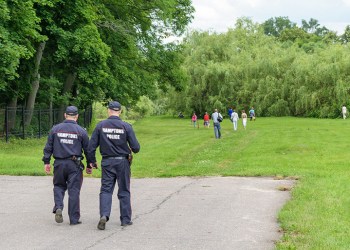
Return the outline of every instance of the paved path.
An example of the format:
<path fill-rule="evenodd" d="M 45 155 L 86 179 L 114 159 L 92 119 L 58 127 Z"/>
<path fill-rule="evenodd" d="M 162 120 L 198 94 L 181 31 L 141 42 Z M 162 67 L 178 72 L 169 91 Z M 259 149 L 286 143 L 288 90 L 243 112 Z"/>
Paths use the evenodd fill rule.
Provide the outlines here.
<path fill-rule="evenodd" d="M 132 200 L 134 225 L 127 227 L 121 227 L 119 220 L 119 207 L 117 197 L 113 201 L 112 214 L 110 220 L 106 225 L 106 230 L 101 231 L 96 228 L 99 219 L 98 206 L 100 179 L 88 178 L 84 179 L 81 196 L 81 212 L 83 224 L 70 227 L 66 208 L 63 212 L 64 222 L 60 224 L 55 223 L 54 216 L 51 212 L 53 206 L 52 183 L 52 177 L 20 177 L 0 176 L 0 202 L 1 206 L 0 217 L 0 249 L 136 249 L 155 250 L 174 249 L 189 250 L 197 249 L 206 250 L 221 249 L 273 249 L 275 241 L 281 237 L 277 221 L 277 213 L 290 197 L 290 193 L 277 190 L 278 186 L 292 186 L 294 182 L 286 180 L 274 180 L 270 178 L 249 178 L 231 177 L 132 179 Z"/>

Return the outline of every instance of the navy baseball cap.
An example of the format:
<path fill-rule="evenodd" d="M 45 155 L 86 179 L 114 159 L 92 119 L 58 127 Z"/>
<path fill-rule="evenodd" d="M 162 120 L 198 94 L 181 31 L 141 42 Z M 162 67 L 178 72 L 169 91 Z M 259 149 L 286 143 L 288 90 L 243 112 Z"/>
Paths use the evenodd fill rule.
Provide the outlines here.
<path fill-rule="evenodd" d="M 74 106 L 68 106 L 66 109 L 65 113 L 68 115 L 73 116 L 77 115 L 78 113 L 78 108 Z"/>
<path fill-rule="evenodd" d="M 116 111 L 120 111 L 121 109 L 121 104 L 119 102 L 115 101 L 111 101 L 108 106 L 109 109 Z"/>

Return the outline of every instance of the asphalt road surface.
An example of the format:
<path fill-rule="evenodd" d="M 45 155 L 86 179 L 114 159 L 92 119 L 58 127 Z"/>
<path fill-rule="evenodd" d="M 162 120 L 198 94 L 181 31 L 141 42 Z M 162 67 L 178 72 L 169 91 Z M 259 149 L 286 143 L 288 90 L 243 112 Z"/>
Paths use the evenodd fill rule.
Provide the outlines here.
<path fill-rule="evenodd" d="M 158 178 L 132 179 L 131 186 L 133 217 L 133 226 L 121 227 L 119 219 L 119 204 L 115 191 L 111 217 L 104 231 L 98 230 L 97 225 L 99 218 L 99 197 L 100 179 L 85 177 L 81 193 L 81 216 L 82 224 L 70 227 L 67 209 L 63 210 L 64 223 L 57 224 L 52 213 L 53 201 L 53 193 L 52 176 L 42 177 L 24 177 L 0 176 L 0 202 L 1 206 L 0 217 L 0 249 L 117 249 L 154 250 L 175 249 L 188 250 L 199 249 L 203 250 L 226 249 L 274 249 L 275 243 L 281 236 L 277 219 L 278 212 L 290 197 L 290 193 L 286 191 L 279 191 L 279 187 L 292 187 L 294 183 L 289 180 L 274 180 L 270 178 L 215 177 L 199 178 Z M 66 193 L 65 205 L 68 206 Z"/>

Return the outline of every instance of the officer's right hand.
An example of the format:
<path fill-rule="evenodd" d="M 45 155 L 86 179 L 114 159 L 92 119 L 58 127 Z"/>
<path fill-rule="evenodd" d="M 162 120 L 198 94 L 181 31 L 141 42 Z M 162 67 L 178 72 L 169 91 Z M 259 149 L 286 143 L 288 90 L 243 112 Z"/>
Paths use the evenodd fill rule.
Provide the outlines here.
<path fill-rule="evenodd" d="M 92 167 L 86 167 L 86 173 L 88 174 L 92 174 Z"/>
<path fill-rule="evenodd" d="M 50 164 L 46 164 L 44 165 L 44 169 L 46 173 L 46 174 L 50 174 L 51 167 Z"/>

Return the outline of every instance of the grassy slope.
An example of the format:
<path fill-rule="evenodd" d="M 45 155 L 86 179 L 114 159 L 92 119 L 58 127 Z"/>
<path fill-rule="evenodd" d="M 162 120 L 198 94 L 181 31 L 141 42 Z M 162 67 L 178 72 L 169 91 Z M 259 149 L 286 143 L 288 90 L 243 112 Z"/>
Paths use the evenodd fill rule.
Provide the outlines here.
<path fill-rule="evenodd" d="M 135 156 L 135 160 L 132 169 L 133 177 L 206 176 L 210 175 L 273 176 L 293 176 L 300 179 L 292 192 L 292 200 L 284 207 L 279 216 L 282 226 L 285 231 L 284 238 L 278 245 L 278 249 L 349 249 L 350 245 L 349 231 L 350 227 L 350 218 L 349 214 L 350 200 L 348 192 L 350 186 L 348 166 L 350 157 L 348 147 L 350 127 L 350 121 L 294 118 L 260 118 L 255 122 L 248 122 L 247 131 L 243 130 L 240 122 L 238 132 L 233 132 L 232 126 L 226 119 L 223 123 L 223 138 L 219 140 L 214 139 L 213 128 L 204 129 L 201 123 L 201 129 L 194 129 L 191 125 L 189 119 L 174 119 L 166 117 L 154 117 L 135 122 L 134 127 L 141 145 L 141 152 Z M 12 141 L 8 144 L 0 142 L 0 174 L 23 175 L 43 175 L 41 157 L 45 139 L 40 140 Z M 100 172 L 94 170 L 94 176 L 99 176 Z"/>

